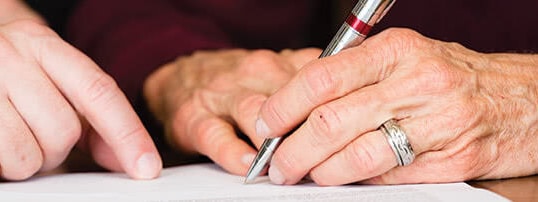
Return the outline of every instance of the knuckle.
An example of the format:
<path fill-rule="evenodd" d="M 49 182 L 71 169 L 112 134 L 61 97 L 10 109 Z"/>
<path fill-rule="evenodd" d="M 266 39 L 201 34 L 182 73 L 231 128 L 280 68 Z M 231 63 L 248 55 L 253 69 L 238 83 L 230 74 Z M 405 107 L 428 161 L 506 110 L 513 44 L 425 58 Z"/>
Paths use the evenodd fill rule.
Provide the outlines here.
<path fill-rule="evenodd" d="M 40 146 L 42 150 L 43 156 L 43 165 L 41 169 L 46 171 L 54 168 L 58 166 L 67 156 L 73 147 L 79 139 L 81 135 L 81 128 L 79 123 L 76 120 L 74 123 L 64 124 L 60 127 L 62 128 L 54 131 L 55 138 L 50 138 L 40 139 Z M 53 134 L 49 134 L 48 137 L 52 137 Z"/>
<path fill-rule="evenodd" d="M 189 151 L 193 150 L 191 144 L 197 140 L 189 141 L 190 135 L 195 134 L 192 129 L 194 124 L 191 124 L 193 120 L 192 117 L 192 111 L 194 107 L 192 104 L 194 102 L 187 102 L 181 106 L 177 109 L 169 109 L 163 111 L 172 111 L 165 115 L 160 115 L 160 119 L 163 120 L 164 124 L 165 136 L 166 140 L 169 145 L 182 151 Z"/>
<path fill-rule="evenodd" d="M 425 37 L 423 36 L 419 33 L 411 29 L 403 28 L 389 28 L 384 32 L 383 39 L 384 40 L 388 41 L 390 43 L 402 43 L 419 42 L 425 40 Z M 417 44 L 411 43 L 412 45 L 416 45 Z"/>
<path fill-rule="evenodd" d="M 355 103 L 359 103 L 363 106 L 361 110 L 367 110 L 367 112 L 373 111 L 376 112 L 382 111 L 386 106 L 387 100 L 390 98 L 386 95 L 388 94 L 380 93 L 373 93 L 366 91 L 357 91 L 359 92 L 354 92 L 354 98 L 356 99 Z M 357 112 L 352 112 L 355 113 Z"/>
<path fill-rule="evenodd" d="M 411 29 L 405 28 L 392 27 L 387 29 L 386 30 L 382 32 L 384 32 L 384 34 L 392 36 L 403 36 L 403 37 L 407 36 L 416 37 L 414 36 L 419 35 L 417 32 Z"/>
<path fill-rule="evenodd" d="M 426 59 L 422 61 L 422 65 L 418 65 L 427 67 L 419 72 L 417 77 L 418 86 L 421 86 L 426 93 L 440 93 L 452 90 L 457 87 L 461 84 L 461 78 L 452 69 L 449 64 L 442 60 L 436 59 Z"/>
<path fill-rule="evenodd" d="M 230 72 L 226 72 L 215 76 L 211 81 L 203 86 L 200 86 L 201 90 L 197 89 L 192 90 L 201 93 L 201 95 L 216 95 L 217 94 L 222 92 L 220 91 L 229 91 L 232 89 L 237 88 L 237 84 L 235 84 L 238 80 L 237 76 Z M 224 95 L 229 94 L 227 93 L 223 93 Z M 199 98 L 203 98 L 203 96 L 202 97 Z"/>
<path fill-rule="evenodd" d="M 32 20 L 17 20 L 6 25 L 6 28 L 12 33 L 25 35 L 33 37 L 52 36 L 59 36 L 52 29 L 47 26 L 44 25 L 39 23 Z"/>
<path fill-rule="evenodd" d="M 376 151 L 371 143 L 366 143 L 359 146 L 358 145 L 354 145 L 348 150 L 344 153 L 344 159 L 350 162 L 351 171 L 357 173 L 351 173 L 355 176 L 363 176 L 367 174 L 376 172 L 378 169 L 376 163 L 375 165 L 376 159 L 375 154 L 371 152 Z"/>
<path fill-rule="evenodd" d="M 81 130 L 82 132 L 80 121 L 79 123 L 78 118 L 76 121 L 72 121 L 68 124 L 62 124 L 61 129 L 62 130 L 55 130 L 58 131 L 62 131 L 58 133 L 59 138 L 55 138 L 53 141 L 54 145 L 52 152 L 54 154 L 67 154 L 76 143 L 79 139 L 81 135 Z"/>
<path fill-rule="evenodd" d="M 226 145 L 222 145 L 219 138 L 222 134 L 224 130 L 223 125 L 216 123 L 216 121 L 211 119 L 203 119 L 198 125 L 194 132 L 195 137 L 195 141 L 194 146 L 196 150 L 205 155 L 212 157 L 219 154 L 224 149 L 226 149 Z"/>
<path fill-rule="evenodd" d="M 274 52 L 269 50 L 262 49 L 258 49 L 260 50 L 254 50 L 244 58 L 247 60 L 250 60 L 246 62 L 249 63 L 262 63 L 263 65 L 263 61 L 268 62 L 273 62 L 272 58 L 273 58 L 278 55 Z"/>
<path fill-rule="evenodd" d="M 417 32 L 413 30 L 405 28 L 389 28 L 379 34 L 378 37 L 373 38 L 374 43 L 388 44 L 397 45 L 396 47 L 405 47 L 417 45 L 416 43 L 420 41 L 424 40 L 424 37 Z"/>
<path fill-rule="evenodd" d="M 306 90 L 306 97 L 309 102 L 316 105 L 317 103 L 327 99 L 328 98 L 332 98 L 339 95 L 343 93 L 343 79 L 337 79 L 329 66 L 324 63 L 320 63 L 322 64 L 313 68 L 306 68 L 306 70 L 302 76 L 305 82 L 304 82 Z"/>
<path fill-rule="evenodd" d="M 6 71 L 12 71 L 9 67 L 13 65 L 6 65 L 12 62 L 16 62 L 21 61 L 20 56 L 15 48 L 12 43 L 11 40 L 1 34 L 0 35 L 0 51 L 1 55 L 0 57 L 3 64 L 4 65 L 0 66 L 0 70 L 2 70 L 2 74 L 0 74 L 0 77 L 4 77 L 7 75 L 11 75 Z M 2 79 L 2 81 L 4 80 L 6 79 Z"/>
<path fill-rule="evenodd" d="M 261 115 L 271 129 L 286 128 L 287 128 L 292 121 L 290 120 L 292 120 L 291 116 L 287 113 L 287 110 L 279 110 L 282 109 L 286 109 L 286 107 L 284 106 L 280 106 L 284 104 L 283 102 L 275 102 L 271 100 L 273 99 L 268 99 L 261 109 Z"/>
<path fill-rule="evenodd" d="M 266 99 L 266 96 L 259 94 L 255 94 L 245 97 L 246 98 L 240 100 L 238 104 L 236 109 L 234 111 L 238 113 L 236 114 L 246 114 L 251 113 L 255 111 L 256 111 L 260 110 L 252 107 L 259 107 L 261 102 Z"/>
<path fill-rule="evenodd" d="M 306 174 L 307 174 L 308 170 L 303 164 L 299 157 L 294 154 L 291 152 L 277 152 L 274 156 L 272 162 L 271 160 L 271 165 L 273 162 L 277 162 L 278 168 L 282 171 L 286 171 L 283 174 L 287 176 L 302 176 Z"/>
<path fill-rule="evenodd" d="M 338 112 L 331 107 L 332 106 L 324 105 L 315 109 L 309 117 L 308 120 L 309 124 L 312 128 L 311 144 L 314 146 L 332 145 L 337 144 L 338 139 L 334 137 L 337 134 L 341 134 L 343 127 L 344 129 L 342 119 Z"/>
<path fill-rule="evenodd" d="M 397 58 L 401 58 L 406 56 L 429 47 L 432 43 L 431 40 L 423 36 L 417 32 L 413 30 L 405 28 L 390 28 L 372 37 L 364 42 L 364 47 L 371 46 L 376 48 L 368 48 L 373 51 L 366 51 L 372 55 L 372 57 L 377 58 L 381 57 L 385 60 L 389 61 L 393 61 Z"/>
<path fill-rule="evenodd" d="M 256 74 L 261 71 L 268 71 L 273 70 L 278 67 L 278 63 L 276 60 L 277 54 L 269 50 L 255 50 L 248 54 L 239 62 L 238 68 L 238 72 L 239 71 L 248 75 Z"/>
<path fill-rule="evenodd" d="M 233 139 L 226 137 L 227 136 L 235 135 L 230 125 L 222 124 L 217 120 L 213 119 L 207 119 L 200 122 L 196 135 L 195 139 L 197 139 L 193 146 L 197 152 L 207 156 L 214 161 L 222 166 L 230 162 L 226 159 L 230 159 L 231 152 L 235 148 L 230 147 L 233 143 Z"/>
<path fill-rule="evenodd" d="M 89 77 L 91 78 L 85 82 L 87 82 L 85 90 L 83 95 L 87 95 L 89 99 L 88 100 L 92 103 L 106 104 L 110 101 L 117 97 L 118 95 L 119 88 L 113 78 L 106 74 L 101 72 L 97 72 L 95 77 Z"/>
<path fill-rule="evenodd" d="M 112 135 L 113 139 L 112 141 L 116 143 L 118 145 L 139 145 L 138 141 L 140 140 L 140 134 L 142 134 L 146 133 L 146 130 L 143 125 L 139 124 L 139 126 L 137 123 L 137 125 L 133 127 L 132 125 L 126 126 L 123 130 L 119 130 L 122 131 L 116 134 L 118 135 Z"/>
<path fill-rule="evenodd" d="M 38 23 L 31 20 L 18 20 L 4 25 L 0 28 L 2 33 L 0 36 L 0 51 L 3 55 L 3 57 L 14 58 L 23 56 L 28 53 L 25 51 L 21 51 L 21 49 L 27 49 L 26 45 L 27 46 L 41 46 L 45 45 L 50 42 L 57 42 L 60 38 L 52 29 L 48 27 Z"/>

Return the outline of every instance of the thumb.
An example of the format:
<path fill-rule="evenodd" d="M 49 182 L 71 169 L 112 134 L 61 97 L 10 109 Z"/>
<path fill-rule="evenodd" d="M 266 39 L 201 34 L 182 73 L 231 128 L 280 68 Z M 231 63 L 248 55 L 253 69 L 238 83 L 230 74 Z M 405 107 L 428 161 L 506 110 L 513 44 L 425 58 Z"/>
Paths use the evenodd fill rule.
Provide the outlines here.
<path fill-rule="evenodd" d="M 304 65 L 295 77 L 268 98 L 259 111 L 259 116 L 255 126 L 257 135 L 265 138 L 280 136 L 287 133 L 305 120 L 314 109 L 324 104 L 341 97 L 353 91 L 363 88 L 381 81 L 391 73 L 410 48 L 409 43 L 414 43 L 417 34 L 405 29 L 390 29 L 367 39 L 359 46 L 344 50 L 338 54 L 312 61 Z"/>

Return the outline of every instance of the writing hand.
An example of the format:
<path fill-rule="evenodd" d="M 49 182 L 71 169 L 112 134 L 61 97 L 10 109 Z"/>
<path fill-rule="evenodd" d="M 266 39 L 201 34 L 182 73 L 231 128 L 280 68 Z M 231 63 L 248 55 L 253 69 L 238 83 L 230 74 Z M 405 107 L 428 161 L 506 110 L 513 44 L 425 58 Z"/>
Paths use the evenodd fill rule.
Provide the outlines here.
<path fill-rule="evenodd" d="M 306 64 L 293 79 L 274 94 L 262 105 L 256 131 L 262 137 L 276 137 L 286 133 L 305 120 L 303 124 L 281 144 L 274 154 L 269 169 L 270 180 L 278 184 L 295 184 L 307 174 L 318 184 L 333 185 L 355 182 L 389 184 L 451 182 L 472 179 L 485 179 L 520 176 L 536 173 L 535 167 L 528 163 L 537 161 L 536 155 L 528 155 L 537 151 L 534 125 L 538 117 L 535 109 L 538 103 L 536 91 L 537 60 L 535 55 L 501 54 L 485 54 L 474 52 L 460 45 L 433 40 L 406 29 L 390 29 L 366 40 L 361 46 L 348 49 L 336 55 Z M 399 166 L 384 134 L 378 130 L 381 124 L 390 119 L 395 119 L 405 132 L 416 154 L 416 160 L 408 166 Z"/>

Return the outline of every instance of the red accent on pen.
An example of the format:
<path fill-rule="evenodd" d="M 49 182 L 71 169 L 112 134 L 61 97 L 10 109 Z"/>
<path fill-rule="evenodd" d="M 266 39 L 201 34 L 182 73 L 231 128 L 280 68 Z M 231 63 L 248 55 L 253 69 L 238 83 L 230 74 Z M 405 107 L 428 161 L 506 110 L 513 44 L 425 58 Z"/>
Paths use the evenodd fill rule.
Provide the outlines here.
<path fill-rule="evenodd" d="M 368 34 L 372 27 L 368 24 L 362 21 L 355 16 L 356 15 L 350 14 L 352 15 L 349 15 L 346 21 L 347 24 L 352 28 L 361 34 L 366 36 Z"/>

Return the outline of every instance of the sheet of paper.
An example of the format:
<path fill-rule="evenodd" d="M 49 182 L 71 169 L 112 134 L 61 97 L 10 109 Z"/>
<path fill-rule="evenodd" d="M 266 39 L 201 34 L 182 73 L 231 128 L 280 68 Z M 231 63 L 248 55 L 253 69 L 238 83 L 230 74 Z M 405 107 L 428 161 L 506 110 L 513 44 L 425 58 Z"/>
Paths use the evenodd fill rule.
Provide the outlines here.
<path fill-rule="evenodd" d="M 126 175 L 117 173 L 73 173 L 36 177 L 27 181 L 0 183 L 0 201 L 125 201 L 158 202 L 195 201 L 340 201 L 430 201 L 509 201 L 494 193 L 486 190 L 474 188 L 464 183 L 414 185 L 384 186 L 351 185 L 341 186 L 321 187 L 311 183 L 289 186 L 272 185 L 266 177 L 261 177 L 253 184 L 243 185 L 244 177 L 231 175 L 227 173 L 214 164 L 197 164 L 193 165 L 166 168 L 159 179 L 144 181 L 131 180 Z"/>

